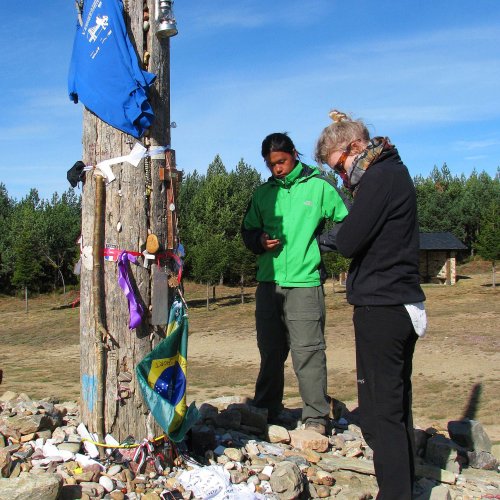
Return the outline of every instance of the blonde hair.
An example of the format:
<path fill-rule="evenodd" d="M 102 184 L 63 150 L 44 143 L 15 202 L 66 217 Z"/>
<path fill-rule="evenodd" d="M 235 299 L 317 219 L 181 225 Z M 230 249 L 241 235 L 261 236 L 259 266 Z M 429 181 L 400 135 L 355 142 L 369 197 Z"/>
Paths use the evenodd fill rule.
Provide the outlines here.
<path fill-rule="evenodd" d="M 321 164 L 326 163 L 331 153 L 336 150 L 344 148 L 353 141 L 360 139 L 365 142 L 370 141 L 370 134 L 365 124 L 360 120 L 354 120 L 346 114 L 337 110 L 333 110 L 328 114 L 333 121 L 329 126 L 324 128 L 317 142 L 315 150 L 315 160 Z"/>

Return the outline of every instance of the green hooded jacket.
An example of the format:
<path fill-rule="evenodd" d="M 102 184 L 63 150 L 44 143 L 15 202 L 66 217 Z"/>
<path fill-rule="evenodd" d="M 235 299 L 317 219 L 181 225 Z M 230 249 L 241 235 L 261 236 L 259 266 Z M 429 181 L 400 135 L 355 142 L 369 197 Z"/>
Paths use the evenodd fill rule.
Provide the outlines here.
<path fill-rule="evenodd" d="M 258 255 L 257 281 L 262 282 L 274 282 L 283 287 L 312 287 L 321 285 L 320 273 L 321 257 L 317 239 L 327 218 L 340 223 L 346 216 L 348 211 L 344 202 L 336 188 L 319 170 L 299 162 L 295 167 L 284 179 L 271 178 L 255 190 L 243 221 L 242 234 L 245 245 Z M 267 233 L 271 239 L 280 239 L 280 246 L 271 251 L 265 251 L 260 242 L 261 233 Z"/>

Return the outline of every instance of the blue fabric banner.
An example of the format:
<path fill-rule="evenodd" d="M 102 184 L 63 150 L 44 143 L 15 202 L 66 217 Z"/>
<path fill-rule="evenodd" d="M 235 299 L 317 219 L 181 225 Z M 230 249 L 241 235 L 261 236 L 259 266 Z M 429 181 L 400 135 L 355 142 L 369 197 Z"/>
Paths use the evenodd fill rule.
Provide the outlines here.
<path fill-rule="evenodd" d="M 110 125 L 137 138 L 141 137 L 154 120 L 154 114 L 148 99 L 148 91 L 156 76 L 140 68 L 136 52 L 128 37 L 123 15 L 123 5 L 121 0 L 85 0 L 83 12 L 83 26 L 77 25 L 68 79 L 68 88 L 70 99 L 77 103 L 80 99 L 86 107 Z"/>

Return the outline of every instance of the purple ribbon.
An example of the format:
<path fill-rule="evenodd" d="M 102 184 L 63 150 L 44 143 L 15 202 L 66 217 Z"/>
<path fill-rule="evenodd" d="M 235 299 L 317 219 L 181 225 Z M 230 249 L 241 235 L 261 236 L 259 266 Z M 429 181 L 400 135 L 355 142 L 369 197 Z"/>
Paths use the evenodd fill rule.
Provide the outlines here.
<path fill-rule="evenodd" d="M 118 283 L 124 292 L 128 302 L 130 318 L 129 323 L 129 329 L 137 328 L 142 323 L 143 309 L 142 305 L 138 302 L 133 289 L 131 285 L 128 273 L 128 262 L 136 263 L 136 257 L 124 251 L 118 256 L 118 268 L 119 272 Z"/>

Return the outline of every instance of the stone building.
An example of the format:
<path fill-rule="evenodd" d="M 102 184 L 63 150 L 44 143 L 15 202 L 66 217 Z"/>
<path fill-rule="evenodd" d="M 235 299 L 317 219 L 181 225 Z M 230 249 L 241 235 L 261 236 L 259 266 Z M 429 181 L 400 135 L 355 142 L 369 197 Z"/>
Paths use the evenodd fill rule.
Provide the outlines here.
<path fill-rule="evenodd" d="M 420 248 L 419 267 L 421 279 L 423 283 L 438 283 L 452 285 L 456 283 L 456 257 L 459 251 L 467 250 L 466 246 L 450 232 L 438 232 L 434 233 L 420 233 Z"/>

